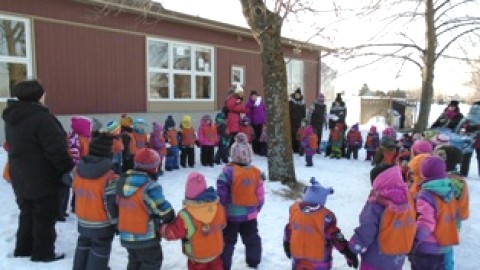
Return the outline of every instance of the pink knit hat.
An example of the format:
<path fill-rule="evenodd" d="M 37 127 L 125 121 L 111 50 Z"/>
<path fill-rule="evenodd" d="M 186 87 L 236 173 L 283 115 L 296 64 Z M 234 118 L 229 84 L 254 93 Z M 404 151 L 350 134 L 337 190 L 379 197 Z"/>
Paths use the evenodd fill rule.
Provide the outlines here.
<path fill-rule="evenodd" d="M 205 178 L 201 173 L 193 172 L 188 175 L 186 184 L 185 189 L 185 198 L 188 199 L 194 199 L 204 192 L 207 188 L 207 186 Z"/>
<path fill-rule="evenodd" d="M 433 152 L 433 148 L 431 143 L 429 141 L 425 140 L 418 140 L 413 143 L 412 148 L 413 153 L 416 155 L 424 153 L 431 153 Z"/>
<path fill-rule="evenodd" d="M 74 132 L 85 137 L 89 137 L 91 136 L 92 128 L 92 122 L 89 118 L 82 116 L 73 116 L 71 119 L 71 127 Z"/>

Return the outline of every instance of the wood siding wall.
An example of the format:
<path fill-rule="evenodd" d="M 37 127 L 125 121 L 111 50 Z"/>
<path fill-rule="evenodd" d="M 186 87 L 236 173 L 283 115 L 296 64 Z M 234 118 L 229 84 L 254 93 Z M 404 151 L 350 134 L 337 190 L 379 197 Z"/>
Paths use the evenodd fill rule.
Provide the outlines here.
<path fill-rule="evenodd" d="M 42 81 L 47 90 L 46 100 L 48 105 L 52 107 L 53 111 L 60 114 L 87 113 L 136 112 L 144 111 L 146 106 L 145 43 L 142 37 L 79 27 L 75 27 L 47 22 L 35 21 L 35 42 L 37 66 L 37 75 Z"/>
<path fill-rule="evenodd" d="M 191 24 L 183 24 L 176 22 L 151 18 L 147 19 L 135 14 L 113 12 L 107 16 L 98 14 L 99 8 L 67 0 L 0 0 L 0 12 L 5 11 L 25 17 L 33 18 L 33 25 L 36 73 L 48 89 L 47 104 L 56 114 L 85 113 L 143 112 L 147 111 L 145 38 L 149 36 L 206 45 L 215 47 L 216 55 L 215 80 L 214 87 L 217 109 L 222 108 L 230 84 L 231 65 L 245 66 L 245 88 L 247 96 L 254 89 L 263 94 L 261 62 L 258 45 L 253 38 L 225 32 L 216 31 Z M 303 50 L 300 54 L 293 55 L 293 46 L 285 46 L 285 57 L 291 57 L 305 61 L 305 95 L 307 103 L 311 102 L 319 89 L 318 51 Z"/>

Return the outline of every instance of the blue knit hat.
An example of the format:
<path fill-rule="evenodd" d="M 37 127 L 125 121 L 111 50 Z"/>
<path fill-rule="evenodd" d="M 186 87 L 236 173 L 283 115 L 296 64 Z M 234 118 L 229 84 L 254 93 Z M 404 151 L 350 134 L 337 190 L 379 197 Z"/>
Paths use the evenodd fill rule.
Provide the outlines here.
<path fill-rule="evenodd" d="M 312 177 L 310 181 L 311 185 L 306 188 L 303 198 L 303 201 L 309 203 L 318 204 L 322 206 L 324 206 L 326 202 L 326 199 L 328 195 L 333 194 L 334 190 L 330 187 L 327 188 L 322 186 L 318 181 L 316 181 L 315 177 Z"/>
<path fill-rule="evenodd" d="M 164 125 L 164 129 L 167 130 L 171 128 L 175 127 L 175 122 L 172 115 L 168 115 L 166 120 L 165 121 Z"/>

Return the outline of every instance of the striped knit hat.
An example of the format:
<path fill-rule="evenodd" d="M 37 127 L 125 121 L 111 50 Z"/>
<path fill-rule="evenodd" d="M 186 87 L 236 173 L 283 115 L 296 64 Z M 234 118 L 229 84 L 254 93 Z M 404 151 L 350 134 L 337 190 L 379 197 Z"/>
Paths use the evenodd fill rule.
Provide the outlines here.
<path fill-rule="evenodd" d="M 111 134 L 119 134 L 121 129 L 119 123 L 116 121 L 112 120 L 108 122 L 107 121 L 106 128 L 107 132 Z"/>
<path fill-rule="evenodd" d="M 142 148 L 136 152 L 134 159 L 134 165 L 135 169 L 137 169 L 150 173 L 156 173 L 158 170 L 159 165 L 161 160 L 159 154 L 155 151 L 149 148 Z"/>

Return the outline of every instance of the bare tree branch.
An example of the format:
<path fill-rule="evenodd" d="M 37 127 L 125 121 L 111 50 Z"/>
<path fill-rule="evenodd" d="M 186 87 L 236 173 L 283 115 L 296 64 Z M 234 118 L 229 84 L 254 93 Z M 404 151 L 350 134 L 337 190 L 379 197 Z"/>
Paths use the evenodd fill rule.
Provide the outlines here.
<path fill-rule="evenodd" d="M 470 2 L 474 2 L 476 0 L 464 0 L 450 6 L 446 9 L 441 12 L 440 14 L 436 14 L 437 11 L 439 11 L 439 8 L 435 9 L 435 17 L 434 21 L 435 23 L 442 19 L 445 15 L 453 10 L 458 7 Z"/>
<path fill-rule="evenodd" d="M 461 37 L 472 32 L 478 31 L 480 30 L 480 26 L 473 28 L 467 30 L 460 33 L 454 37 L 448 42 L 445 45 L 436 55 L 435 57 L 435 61 L 443 54 L 445 50 L 447 50 L 450 45 L 451 45 L 457 40 Z"/>

